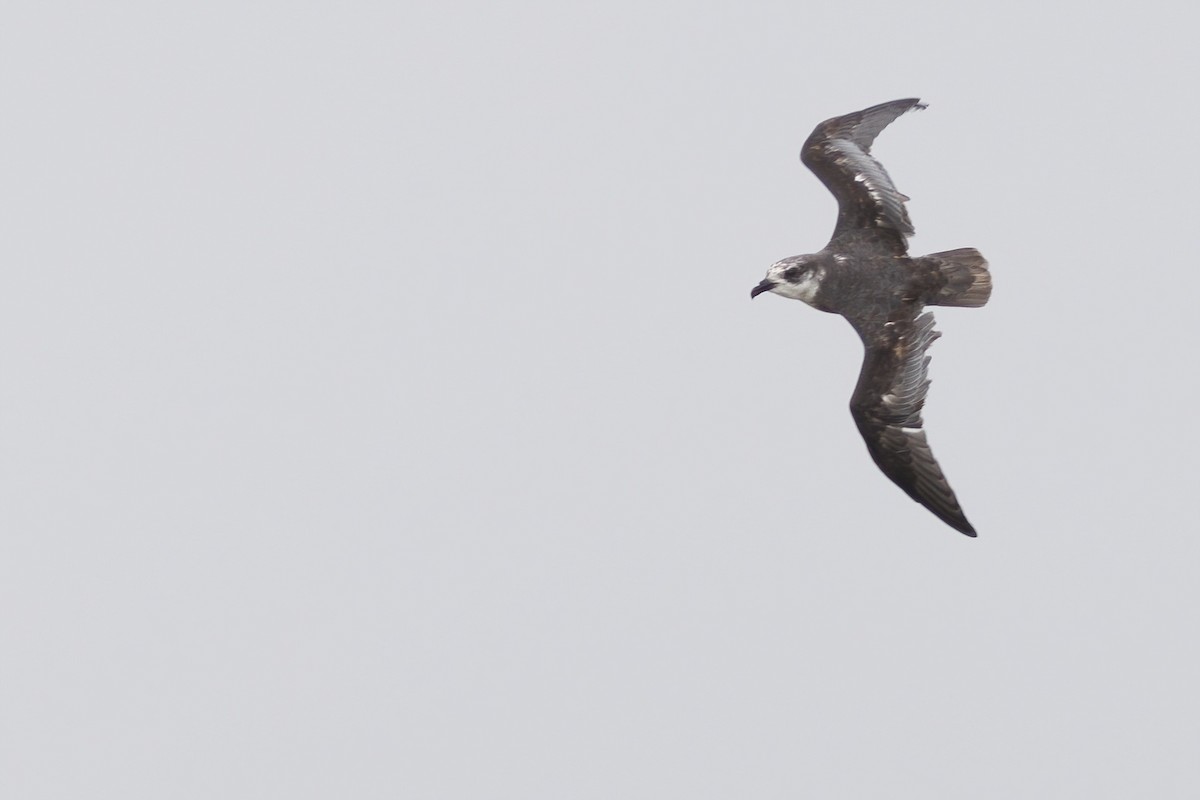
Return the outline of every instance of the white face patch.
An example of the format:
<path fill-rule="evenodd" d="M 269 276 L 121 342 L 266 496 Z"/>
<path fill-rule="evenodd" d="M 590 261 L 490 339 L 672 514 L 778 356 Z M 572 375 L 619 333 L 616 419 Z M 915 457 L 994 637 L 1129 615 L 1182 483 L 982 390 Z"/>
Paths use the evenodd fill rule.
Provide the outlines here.
<path fill-rule="evenodd" d="M 824 268 L 818 267 L 806 273 L 798 283 L 789 282 L 783 278 L 784 271 L 795 264 L 778 264 L 771 267 L 767 274 L 767 278 L 778 284 L 770 290 L 776 294 L 793 299 L 797 299 L 813 306 L 821 282 L 825 274 Z"/>

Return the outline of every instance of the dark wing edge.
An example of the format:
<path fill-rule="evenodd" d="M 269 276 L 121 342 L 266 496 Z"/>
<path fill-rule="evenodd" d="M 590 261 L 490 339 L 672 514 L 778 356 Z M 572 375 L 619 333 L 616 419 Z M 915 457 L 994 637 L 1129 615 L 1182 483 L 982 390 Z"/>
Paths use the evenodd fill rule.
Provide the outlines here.
<path fill-rule="evenodd" d="M 971 537 L 977 536 L 975 530 L 966 517 L 927 442 L 921 414 L 929 384 L 927 369 L 930 358 L 925 351 L 941 334 L 934 329 L 934 316 L 926 311 L 914 319 L 884 323 L 854 324 L 863 340 L 866 351 L 858 382 L 850 403 L 851 411 L 872 458 L 882 472 L 912 498 L 954 529 Z"/>
<path fill-rule="evenodd" d="M 904 204 L 908 198 L 897 190 L 886 170 L 870 153 L 871 145 L 882 130 L 905 112 L 926 107 L 918 98 L 907 98 L 877 105 L 858 112 L 830 119 L 818 125 L 806 141 L 801 152 L 801 160 L 821 181 L 839 202 L 839 213 L 833 236 L 834 241 L 855 230 L 878 230 L 890 233 L 890 244 L 903 252 L 906 248 L 906 238 L 915 232 Z"/>

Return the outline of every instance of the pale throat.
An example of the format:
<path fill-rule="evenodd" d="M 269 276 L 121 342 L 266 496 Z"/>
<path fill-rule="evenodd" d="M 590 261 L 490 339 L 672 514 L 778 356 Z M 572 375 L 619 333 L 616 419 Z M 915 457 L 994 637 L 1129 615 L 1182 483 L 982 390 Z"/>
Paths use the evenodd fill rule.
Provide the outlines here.
<path fill-rule="evenodd" d="M 825 269 L 820 266 L 807 273 L 798 284 L 780 280 L 772 290 L 775 294 L 794 299 L 800 300 L 810 305 L 814 303 L 820 283 L 825 274 Z"/>

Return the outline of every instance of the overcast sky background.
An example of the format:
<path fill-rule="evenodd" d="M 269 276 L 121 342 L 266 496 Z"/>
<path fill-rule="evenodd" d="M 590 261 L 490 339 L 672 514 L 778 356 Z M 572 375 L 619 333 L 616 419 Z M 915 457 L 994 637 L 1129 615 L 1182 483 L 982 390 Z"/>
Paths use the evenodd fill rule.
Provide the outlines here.
<path fill-rule="evenodd" d="M 829 798 L 1196 797 L 1200 791 L 1200 583 L 1196 582 L 1198 198 L 1195 13 L 1183 3 L 1095 4 L 807 3 L 37 3 L 7 2 L 0 51 L 0 791 L 11 798 Z M 875 150 L 911 203 L 914 254 L 975 245 L 990 259 L 996 290 L 987 309 L 939 309 L 926 420 L 932 445 L 980 538 L 966 539 L 911 501 L 872 465 L 847 410 L 862 351 L 846 322 L 774 296 L 747 297 L 773 260 L 825 245 L 836 206 L 796 155 L 818 121 L 908 95 L 930 104 L 884 131 Z"/>

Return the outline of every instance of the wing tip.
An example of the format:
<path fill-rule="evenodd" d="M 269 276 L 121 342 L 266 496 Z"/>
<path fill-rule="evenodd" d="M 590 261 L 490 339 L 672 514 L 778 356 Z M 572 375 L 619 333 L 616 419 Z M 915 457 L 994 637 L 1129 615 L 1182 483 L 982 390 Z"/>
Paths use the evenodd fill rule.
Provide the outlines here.
<path fill-rule="evenodd" d="M 932 502 L 930 498 L 910 494 L 917 503 L 929 511 L 948 526 L 970 538 L 977 538 L 977 532 L 973 525 L 969 522 L 951 491 L 950 496 L 951 505 Z"/>
<path fill-rule="evenodd" d="M 869 111 L 888 108 L 893 109 L 904 107 L 896 114 L 898 116 L 911 111 L 923 110 L 927 108 L 929 104 L 917 97 L 908 97 L 882 103 L 864 111 Z"/>
<path fill-rule="evenodd" d="M 950 504 L 936 503 L 930 497 L 910 492 L 910 496 L 948 526 L 970 538 L 977 538 L 976 530 L 966 517 L 950 489 Z M 949 491 L 949 485 L 945 483 L 945 488 Z"/>

